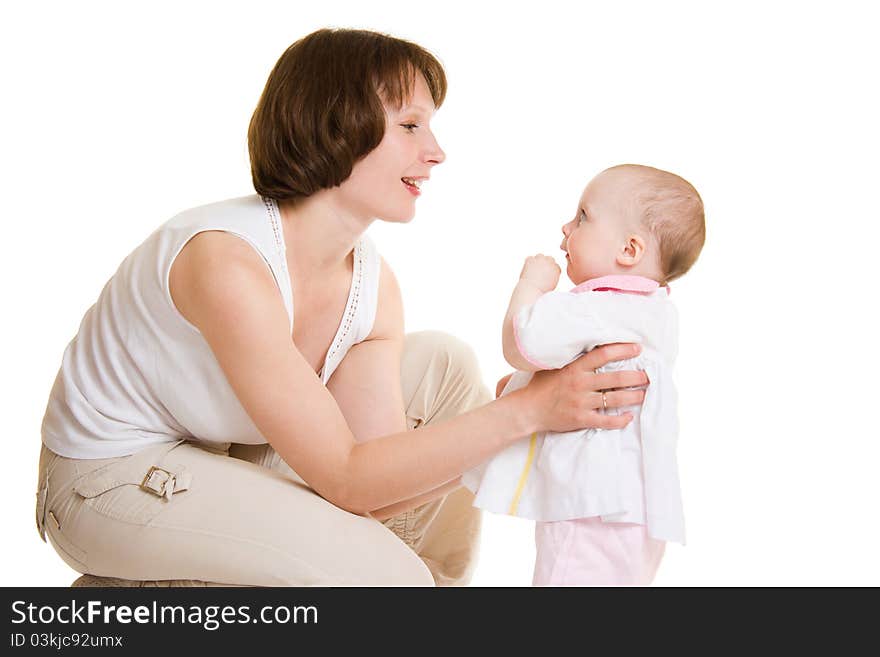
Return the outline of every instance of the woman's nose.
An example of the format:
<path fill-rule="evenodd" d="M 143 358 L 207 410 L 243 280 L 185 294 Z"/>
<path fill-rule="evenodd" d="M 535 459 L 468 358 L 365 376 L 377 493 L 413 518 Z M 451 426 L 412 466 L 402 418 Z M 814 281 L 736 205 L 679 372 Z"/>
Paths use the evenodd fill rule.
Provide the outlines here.
<path fill-rule="evenodd" d="M 427 154 L 426 161 L 432 164 L 439 164 L 445 161 L 446 157 L 445 153 L 439 146 L 432 150 Z"/>
<path fill-rule="evenodd" d="M 425 161 L 432 164 L 439 164 L 446 160 L 445 152 L 443 151 L 435 137 L 431 135 L 430 143 L 427 146 L 425 153 Z"/>

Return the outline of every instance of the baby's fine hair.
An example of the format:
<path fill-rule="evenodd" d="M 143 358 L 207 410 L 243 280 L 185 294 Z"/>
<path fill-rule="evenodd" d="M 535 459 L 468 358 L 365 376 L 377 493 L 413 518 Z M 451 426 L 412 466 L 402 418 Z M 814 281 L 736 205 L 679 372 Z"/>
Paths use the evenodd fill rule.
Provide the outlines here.
<path fill-rule="evenodd" d="M 641 220 L 657 241 L 660 255 L 660 262 L 665 284 L 685 274 L 696 261 L 705 241 L 705 222 L 703 201 L 697 191 L 688 181 L 673 173 L 644 165 L 621 164 L 605 171 L 625 170 L 638 178 L 635 201 L 641 214 Z"/>

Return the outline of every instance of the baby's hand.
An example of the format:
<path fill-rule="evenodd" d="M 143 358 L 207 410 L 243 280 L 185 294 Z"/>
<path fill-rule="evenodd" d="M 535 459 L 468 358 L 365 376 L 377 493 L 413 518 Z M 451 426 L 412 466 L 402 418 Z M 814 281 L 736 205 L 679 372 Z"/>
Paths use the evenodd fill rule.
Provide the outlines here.
<path fill-rule="evenodd" d="M 557 284 L 561 273 L 561 269 L 552 257 L 540 254 L 539 255 L 527 257 L 520 276 L 520 280 L 531 282 L 544 292 L 548 292 L 554 290 Z"/>

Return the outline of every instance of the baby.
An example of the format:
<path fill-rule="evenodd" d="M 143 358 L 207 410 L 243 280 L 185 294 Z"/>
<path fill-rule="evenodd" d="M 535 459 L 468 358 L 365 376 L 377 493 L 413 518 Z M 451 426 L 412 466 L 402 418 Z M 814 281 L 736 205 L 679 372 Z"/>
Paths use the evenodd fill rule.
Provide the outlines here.
<path fill-rule="evenodd" d="M 675 450 L 677 435 L 676 393 L 670 373 L 677 351 L 677 314 L 668 297 L 668 283 L 686 273 L 698 257 L 705 235 L 703 204 L 694 187 L 677 175 L 650 167 L 626 164 L 605 170 L 587 184 L 574 218 L 562 227 L 568 277 L 577 286 L 568 292 L 554 292 L 561 271 L 553 259 L 543 255 L 527 258 L 509 305 L 503 328 L 504 358 L 519 371 L 511 377 L 502 394 L 524 387 L 536 370 L 561 368 L 598 345 L 616 342 L 639 342 L 643 350 L 635 359 L 610 363 L 603 370 L 644 370 L 650 382 L 642 405 L 607 412 L 632 412 L 633 420 L 622 430 L 582 430 L 565 433 L 533 434 L 463 476 L 463 484 L 474 492 L 476 507 L 536 520 L 536 560 L 533 585 L 649 585 L 654 578 L 668 540 L 684 544 L 684 522 Z"/>

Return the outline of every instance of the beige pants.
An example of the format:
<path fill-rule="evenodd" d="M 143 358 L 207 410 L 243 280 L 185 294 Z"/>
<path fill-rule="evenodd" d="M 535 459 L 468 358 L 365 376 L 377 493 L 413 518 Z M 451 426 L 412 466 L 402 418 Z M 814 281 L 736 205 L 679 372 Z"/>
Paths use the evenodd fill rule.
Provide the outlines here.
<path fill-rule="evenodd" d="M 71 459 L 41 448 L 37 505 L 37 527 L 68 565 L 82 573 L 141 582 L 183 580 L 234 585 L 465 585 L 472 575 L 478 551 L 480 511 L 472 507 L 472 494 L 465 488 L 383 522 L 349 513 L 324 500 L 305 484 L 269 446 L 221 445 L 216 450 L 193 442 L 159 444 L 129 456 L 106 459 Z M 459 340 L 438 332 L 408 334 L 402 365 L 402 383 L 409 429 L 452 417 L 490 401 L 472 351 Z M 153 465 L 175 474 L 182 489 L 164 498 L 138 486 Z"/>

